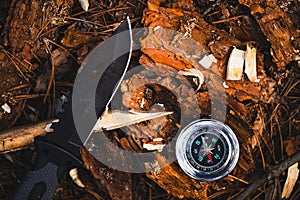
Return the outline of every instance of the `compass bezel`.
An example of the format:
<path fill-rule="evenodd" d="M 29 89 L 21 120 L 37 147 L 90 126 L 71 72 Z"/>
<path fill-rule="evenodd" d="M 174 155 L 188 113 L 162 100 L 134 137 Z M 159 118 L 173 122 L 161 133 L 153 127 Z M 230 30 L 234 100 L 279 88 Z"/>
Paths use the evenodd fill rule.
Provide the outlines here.
<path fill-rule="evenodd" d="M 195 179 L 207 182 L 213 181 L 222 178 L 232 171 L 236 165 L 238 160 L 239 154 L 239 144 L 237 138 L 235 134 L 230 127 L 223 123 L 213 119 L 201 119 L 193 122 L 188 125 L 182 129 L 176 142 L 176 154 L 177 160 L 180 166 L 186 174 Z M 227 157 L 224 163 L 220 166 L 215 169 L 209 169 L 215 166 L 208 167 L 202 166 L 202 167 L 210 170 L 197 169 L 196 165 L 191 163 L 193 158 L 193 156 L 189 155 L 188 151 L 191 147 L 190 145 L 194 140 L 195 138 L 204 133 L 198 132 L 205 130 L 209 134 L 219 134 L 220 137 L 223 137 L 224 141 L 228 144 L 227 151 Z M 220 163 L 216 164 L 219 165 Z"/>

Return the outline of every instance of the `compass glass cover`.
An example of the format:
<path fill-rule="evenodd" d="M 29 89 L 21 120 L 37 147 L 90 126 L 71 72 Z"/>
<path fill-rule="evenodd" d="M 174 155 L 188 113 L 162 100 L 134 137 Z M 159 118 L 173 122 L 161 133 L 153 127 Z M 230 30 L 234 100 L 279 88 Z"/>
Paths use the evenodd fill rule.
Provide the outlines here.
<path fill-rule="evenodd" d="M 186 173 L 191 177 L 203 181 L 213 181 L 222 178 L 232 171 L 237 162 L 239 154 L 239 146 L 238 141 L 233 131 L 225 124 L 215 120 L 209 119 L 202 119 L 193 122 L 184 128 L 181 132 L 176 143 L 176 154 L 178 162 L 182 169 Z"/>

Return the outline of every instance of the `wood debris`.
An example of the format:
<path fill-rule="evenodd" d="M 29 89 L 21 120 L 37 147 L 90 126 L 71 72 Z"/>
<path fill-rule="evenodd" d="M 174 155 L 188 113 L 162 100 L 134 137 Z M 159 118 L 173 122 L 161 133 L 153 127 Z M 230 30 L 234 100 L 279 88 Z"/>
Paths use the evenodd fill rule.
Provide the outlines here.
<path fill-rule="evenodd" d="M 239 3 L 249 7 L 252 15 L 256 20 L 260 27 L 260 28 L 271 44 L 272 45 L 271 52 L 273 60 L 281 70 L 285 69 L 286 65 L 296 60 L 296 58 L 300 53 L 299 49 L 300 45 L 299 34 L 299 27 L 297 30 L 297 26 L 295 26 L 292 18 L 295 17 L 295 19 L 299 18 L 299 14 L 297 17 L 297 10 L 293 16 L 293 17 L 288 13 L 284 12 L 282 8 L 287 9 L 283 4 L 284 1 L 280 1 L 276 0 L 268 1 L 258 0 L 260 1 L 248 0 L 239 0 Z"/>
<path fill-rule="evenodd" d="M 117 129 L 122 127 L 127 126 L 145 121 L 163 117 L 169 115 L 173 114 L 173 112 L 158 112 L 152 113 L 140 112 L 132 110 L 127 111 L 129 112 L 124 112 L 118 111 L 108 112 L 101 117 L 98 121 L 94 130 L 96 131 L 103 128 L 103 129 L 110 130 Z"/>
<path fill-rule="evenodd" d="M 0 144 L 1 142 L 0 149 L 0 153 L 2 153 L 14 151 L 18 150 L 22 148 L 26 148 L 32 145 L 35 137 L 45 135 L 49 130 L 48 128 L 50 123 L 51 124 L 56 121 L 54 120 L 45 120 L 47 121 L 40 122 L 36 124 L 19 127 L 2 131 L 0 134 Z"/>
<path fill-rule="evenodd" d="M 227 80 L 241 80 L 242 78 L 244 65 L 245 55 L 245 51 L 238 49 L 235 47 L 234 47 L 230 55 L 227 66 L 226 79 Z"/>
<path fill-rule="evenodd" d="M 188 76 L 194 76 L 198 78 L 196 82 L 198 86 L 197 89 L 198 90 L 199 90 L 204 82 L 204 77 L 203 73 L 200 70 L 193 68 L 189 69 L 188 69 L 181 71 L 177 72 L 181 75 Z"/>
<path fill-rule="evenodd" d="M 76 184 L 77 185 L 80 187 L 84 188 L 85 186 L 80 179 L 78 175 L 78 171 L 77 168 L 73 168 L 75 169 L 71 169 L 69 172 L 69 174 L 72 179 Z"/>
<path fill-rule="evenodd" d="M 148 143 L 144 143 L 143 146 L 143 148 L 149 150 L 147 151 L 151 151 L 158 150 L 156 151 L 161 152 L 163 149 L 165 145 L 166 144 L 156 144 Z"/>
<path fill-rule="evenodd" d="M 290 197 L 291 193 L 292 192 L 297 180 L 299 175 L 298 162 L 288 168 L 288 172 L 287 176 L 282 193 L 281 198 L 284 198 L 288 199 Z"/>
<path fill-rule="evenodd" d="M 5 111 L 3 112 L 10 113 L 11 113 L 11 109 L 10 106 L 6 103 L 1 106 L 1 108 Z"/>
<path fill-rule="evenodd" d="M 84 11 L 88 11 L 89 5 L 89 0 L 79 0 L 79 2 L 81 6 Z"/>
<path fill-rule="evenodd" d="M 253 82 L 259 82 L 259 79 L 257 79 L 257 73 L 256 56 L 256 51 L 257 51 L 255 47 L 251 47 L 248 43 L 247 45 L 245 55 L 245 73 L 250 81 Z"/>
<path fill-rule="evenodd" d="M 61 95 L 62 89 L 72 87 L 72 81 L 80 64 L 93 47 L 109 37 L 111 33 L 126 16 L 130 17 L 134 27 L 139 27 L 142 22 L 145 27 L 150 27 L 141 38 L 141 52 L 135 52 L 132 61 L 142 65 L 143 69 L 134 75 L 130 74 L 122 82 L 118 105 L 124 110 L 132 109 L 139 113 L 126 114 L 120 111 L 114 118 L 131 115 L 138 121 L 123 120 L 122 130 L 116 129 L 118 122 L 109 127 L 102 123 L 102 128 L 115 129 L 103 131 L 111 142 L 129 152 L 144 153 L 155 151 L 160 162 L 166 162 L 166 158 L 158 151 L 165 150 L 180 128 L 185 127 L 185 115 L 189 119 L 210 118 L 213 108 L 223 102 L 219 95 L 226 93 L 226 122 L 237 134 L 241 146 L 238 164 L 229 177 L 210 183 L 203 183 L 191 179 L 183 173 L 176 162 L 161 169 L 157 161 L 138 164 L 152 170 L 144 176 L 117 171 L 98 162 L 86 149 L 82 149 L 82 156 L 88 179 L 80 169 L 72 174 L 74 180 L 80 179 L 81 183 L 73 184 L 68 173 L 57 190 L 58 199 L 172 199 L 176 198 L 211 199 L 279 198 L 284 197 L 296 198 L 299 192 L 298 170 L 295 163 L 300 160 L 299 151 L 300 143 L 296 136 L 300 129 L 299 98 L 300 18 L 298 1 L 288 0 L 188 1 L 181 0 L 173 1 L 157 0 L 141 1 L 137 0 L 123 1 L 90 1 L 86 0 L 30 1 L 5 0 L 0 7 L 0 59 L 0 105 L 6 105 L 0 108 L 0 130 L 19 123 L 44 120 L 55 113 L 55 98 Z M 10 152 L 6 157 L 2 156 L 1 170 L 5 164 L 3 160 L 16 165 L 16 155 L 23 156 L 23 152 L 12 152 L 17 149 L 30 147 L 36 135 L 52 131 L 50 121 L 28 129 L 9 129 L 0 136 L 3 145 L 0 152 Z M 20 178 L 14 171 L 0 170 L 3 177 L 1 181 L 0 199 L 10 199 Z M 129 167 L 124 156 L 120 154 L 107 159 L 120 162 L 125 167 Z M 238 71 L 231 80 L 227 80 L 227 71 L 237 65 Z M 111 145 L 101 143 L 95 147 L 99 151 L 109 149 Z M 161 113 L 157 119 L 144 113 Z M 246 54 L 234 60 L 236 52 Z M 46 99 L 45 104 L 41 105 L 40 99 Z M 86 179 L 92 180 L 93 184 L 87 184 Z M 2 11 L 7 8 L 7 17 Z M 282 172 L 291 166 L 286 174 Z M 20 166 L 24 171 L 23 162 Z M 8 184 L 10 189 L 6 191 Z"/>

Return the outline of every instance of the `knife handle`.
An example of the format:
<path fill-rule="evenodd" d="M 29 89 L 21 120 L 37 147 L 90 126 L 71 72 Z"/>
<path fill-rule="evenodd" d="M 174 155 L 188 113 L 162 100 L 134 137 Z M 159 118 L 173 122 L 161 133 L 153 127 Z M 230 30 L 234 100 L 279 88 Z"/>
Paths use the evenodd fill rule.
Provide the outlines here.
<path fill-rule="evenodd" d="M 33 171 L 30 171 L 26 174 L 24 179 L 20 184 L 17 190 L 14 200 L 52 200 L 56 189 L 58 185 L 57 175 L 58 167 L 50 162 L 49 162 L 41 168 L 37 170 Z"/>

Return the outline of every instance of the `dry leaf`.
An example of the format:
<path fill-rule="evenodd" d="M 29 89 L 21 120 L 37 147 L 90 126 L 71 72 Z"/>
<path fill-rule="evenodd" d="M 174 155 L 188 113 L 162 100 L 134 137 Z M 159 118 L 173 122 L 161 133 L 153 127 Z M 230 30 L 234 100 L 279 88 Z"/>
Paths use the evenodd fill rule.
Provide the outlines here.
<path fill-rule="evenodd" d="M 283 189 L 281 198 L 289 198 L 291 193 L 293 190 L 295 184 L 298 178 L 299 172 L 298 166 L 298 162 L 296 162 L 296 163 L 288 168 L 288 173 L 286 181 Z"/>
<path fill-rule="evenodd" d="M 284 140 L 284 144 L 285 150 L 288 156 L 290 156 L 297 152 L 299 149 L 299 148 L 296 143 L 297 141 L 294 139 L 290 139 L 288 140 Z"/>

